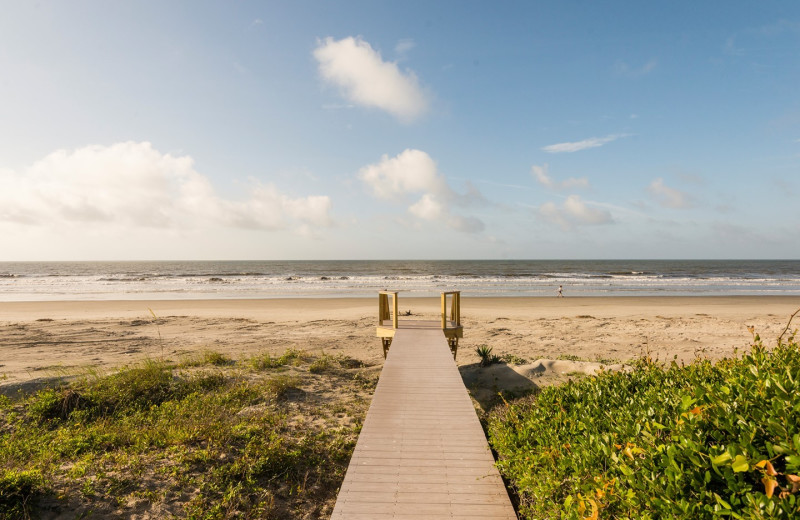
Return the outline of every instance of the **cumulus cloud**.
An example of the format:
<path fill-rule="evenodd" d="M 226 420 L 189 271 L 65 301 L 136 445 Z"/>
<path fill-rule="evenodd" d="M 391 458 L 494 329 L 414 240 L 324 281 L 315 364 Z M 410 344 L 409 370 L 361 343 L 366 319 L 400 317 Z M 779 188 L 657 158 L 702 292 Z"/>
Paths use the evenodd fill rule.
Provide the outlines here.
<path fill-rule="evenodd" d="M 429 221 L 442 221 L 452 229 L 465 232 L 481 232 L 484 228 L 483 222 L 476 218 L 460 216 L 453 213 L 453 206 L 466 207 L 484 204 L 485 200 L 473 185 L 469 185 L 466 193 L 460 194 L 452 190 L 438 170 L 436 163 L 426 152 L 413 149 L 408 149 L 393 157 L 384 154 L 379 162 L 365 166 L 359 172 L 359 177 L 371 190 L 376 197 L 389 200 L 404 199 L 410 195 L 422 194 L 419 200 L 409 206 L 408 211 L 419 219 Z"/>
<path fill-rule="evenodd" d="M 297 225 L 330 226 L 331 201 L 326 195 L 294 198 L 279 192 L 273 185 L 253 183 L 247 200 L 228 200 L 217 195 L 210 181 L 194 169 L 193 160 L 190 156 L 175 156 L 158 152 L 149 142 L 124 142 L 106 146 L 95 145 L 73 150 L 57 150 L 22 171 L 0 170 L 0 223 L 54 226 L 65 224 L 100 227 L 191 229 L 202 225 L 277 230 Z"/>
<path fill-rule="evenodd" d="M 561 207 L 552 202 L 546 203 L 539 207 L 538 214 L 547 221 L 557 225 L 565 230 L 570 230 L 579 225 L 596 225 L 612 223 L 613 219 L 611 215 L 607 210 L 595 208 L 588 205 L 577 195 L 569 195 Z"/>
<path fill-rule="evenodd" d="M 678 209 L 689 208 L 693 206 L 693 202 L 691 196 L 685 192 L 669 187 L 665 185 L 662 178 L 657 178 L 648 186 L 648 190 L 661 206 L 669 208 Z"/>
<path fill-rule="evenodd" d="M 379 162 L 363 167 L 360 172 L 360 178 L 372 188 L 374 194 L 380 198 L 389 199 L 402 194 L 425 191 L 440 194 L 448 189 L 443 178 L 439 175 L 436 163 L 427 153 L 414 149 L 407 149 L 394 157 L 384 154 Z"/>
<path fill-rule="evenodd" d="M 321 41 L 313 53 L 319 65 L 319 72 L 324 80 L 338 87 L 345 98 L 352 102 L 363 106 L 379 108 L 406 122 L 412 121 L 420 116 L 427 110 L 428 102 L 415 73 L 410 70 L 401 71 L 395 62 L 384 61 L 379 52 L 373 49 L 369 43 L 360 38 L 348 37 L 337 41 L 330 37 Z"/>
<path fill-rule="evenodd" d="M 569 178 L 559 182 L 554 180 L 550 177 L 548 163 L 541 166 L 535 165 L 532 166 L 531 171 L 532 176 L 541 184 L 546 187 L 553 189 L 587 188 L 590 185 L 588 179 L 584 177 L 580 178 Z"/>
<path fill-rule="evenodd" d="M 627 134 L 613 134 L 603 137 L 592 137 L 581 141 L 558 143 L 543 147 L 542 150 L 549 153 L 571 153 L 591 148 L 600 147 L 606 144 L 614 141 L 620 138 L 627 137 Z"/>

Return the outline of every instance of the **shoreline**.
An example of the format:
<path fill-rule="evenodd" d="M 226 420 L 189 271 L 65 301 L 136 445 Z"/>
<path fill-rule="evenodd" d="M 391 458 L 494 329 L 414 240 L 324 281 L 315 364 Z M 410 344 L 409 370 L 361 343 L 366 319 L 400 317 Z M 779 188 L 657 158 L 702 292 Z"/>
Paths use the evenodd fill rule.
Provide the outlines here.
<path fill-rule="evenodd" d="M 0 321 L 33 321 L 44 318 L 57 319 L 115 317 L 152 317 L 150 309 L 160 318 L 173 313 L 207 316 L 211 315 L 248 317 L 254 319 L 264 318 L 274 311 L 284 315 L 287 309 L 299 315 L 320 316 L 335 318 L 361 311 L 366 315 L 377 315 L 377 297 L 344 297 L 316 298 L 288 297 L 284 298 L 237 299 L 97 300 L 0 301 Z M 800 296 L 745 295 L 719 296 L 671 296 L 572 296 L 561 298 L 552 296 L 462 297 L 462 318 L 467 318 L 473 310 L 482 313 L 501 308 L 506 312 L 522 316 L 531 311 L 548 316 L 579 310 L 590 310 L 610 317 L 621 310 L 626 316 L 644 309 L 658 307 L 665 310 L 678 308 L 707 306 L 719 310 L 759 306 L 768 314 L 782 311 L 794 305 L 787 317 L 800 306 Z M 420 308 L 424 314 L 439 313 L 439 297 L 400 296 L 398 300 L 401 313 L 410 307 Z"/>

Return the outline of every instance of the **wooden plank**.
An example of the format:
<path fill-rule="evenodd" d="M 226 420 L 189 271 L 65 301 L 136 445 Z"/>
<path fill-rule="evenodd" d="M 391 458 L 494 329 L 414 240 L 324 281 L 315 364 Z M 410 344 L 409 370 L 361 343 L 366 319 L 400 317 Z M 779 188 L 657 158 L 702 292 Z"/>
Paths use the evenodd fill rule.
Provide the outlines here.
<path fill-rule="evenodd" d="M 396 332 L 331 518 L 335 520 L 398 518 L 434 519 L 445 518 L 516 520 L 516 516 L 494 462 L 483 431 L 438 322 L 417 322 L 413 324 L 403 321 Z"/>

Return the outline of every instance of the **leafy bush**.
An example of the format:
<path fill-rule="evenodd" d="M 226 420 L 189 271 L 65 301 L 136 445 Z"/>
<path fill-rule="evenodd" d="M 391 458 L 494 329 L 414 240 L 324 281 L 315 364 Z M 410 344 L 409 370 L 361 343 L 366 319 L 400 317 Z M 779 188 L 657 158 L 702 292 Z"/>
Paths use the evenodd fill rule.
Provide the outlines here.
<path fill-rule="evenodd" d="M 44 480 L 40 472 L 35 470 L 26 471 L 4 470 L 0 473 L 0 519 L 20 519 L 29 517 L 29 502 L 33 496 L 42 492 L 44 485 Z"/>
<path fill-rule="evenodd" d="M 30 405 L 29 410 L 30 417 L 36 420 L 41 424 L 66 419 L 74 411 L 83 405 L 85 400 L 79 392 L 71 388 L 62 388 L 58 389 L 47 389 L 40 391 Z"/>
<path fill-rule="evenodd" d="M 558 387 L 547 387 L 537 395 L 497 409 L 489 419 L 489 440 L 499 455 L 498 467 L 520 494 L 520 513 L 527 518 L 712 518 L 725 515 L 734 518 L 797 518 L 800 512 L 800 349 L 793 336 L 769 352 L 756 335 L 751 351 L 740 359 L 725 359 L 715 364 L 701 359 L 687 366 L 662 366 L 644 358 L 628 372 L 606 372 Z"/>

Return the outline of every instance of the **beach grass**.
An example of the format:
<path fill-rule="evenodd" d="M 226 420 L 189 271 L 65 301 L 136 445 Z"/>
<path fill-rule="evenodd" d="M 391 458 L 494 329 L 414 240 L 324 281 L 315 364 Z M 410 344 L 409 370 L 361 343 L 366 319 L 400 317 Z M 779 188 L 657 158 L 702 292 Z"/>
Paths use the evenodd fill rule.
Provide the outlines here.
<path fill-rule="evenodd" d="M 277 356 L 264 353 L 238 361 L 209 350 L 187 364 L 150 360 L 105 376 L 87 372 L 76 381 L 15 399 L 0 399 L 0 519 L 35 518 L 46 512 L 65 512 L 76 517 L 127 517 L 145 512 L 160 518 L 228 519 L 233 518 L 321 518 L 329 515 L 356 441 L 378 375 L 356 360 L 291 350 Z"/>
<path fill-rule="evenodd" d="M 800 348 L 793 334 L 768 350 L 756 334 L 749 353 L 715 362 L 701 358 L 687 365 L 674 362 L 666 365 L 647 358 L 640 359 L 627 371 L 605 372 L 541 390 L 538 394 L 496 407 L 488 419 L 489 442 L 499 455 L 498 466 L 519 499 L 520 516 L 527 519 L 670 518 L 799 518 L 800 506 Z"/>

